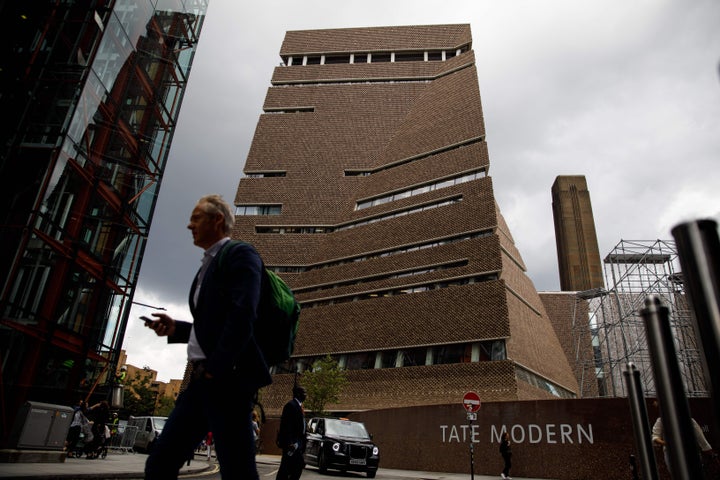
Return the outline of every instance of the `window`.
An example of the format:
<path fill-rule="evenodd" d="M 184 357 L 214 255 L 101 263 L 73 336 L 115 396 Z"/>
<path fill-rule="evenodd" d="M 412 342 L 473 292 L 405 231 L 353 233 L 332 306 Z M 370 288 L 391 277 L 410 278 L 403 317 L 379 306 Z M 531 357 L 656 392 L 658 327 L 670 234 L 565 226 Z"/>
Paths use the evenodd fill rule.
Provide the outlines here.
<path fill-rule="evenodd" d="M 392 368 L 396 367 L 396 364 L 398 355 L 398 351 L 385 351 L 381 353 L 381 368 Z"/>
<path fill-rule="evenodd" d="M 482 169 L 476 172 L 446 179 L 434 183 L 422 185 L 406 190 L 393 193 L 367 200 L 361 201 L 357 203 L 355 209 L 358 210 L 384 204 L 393 201 L 397 201 L 404 198 L 425 193 L 439 189 L 449 187 L 482 178 L 486 176 L 485 170 Z"/>
<path fill-rule="evenodd" d="M 424 61 L 424 52 L 413 52 L 409 53 L 395 53 L 395 62 L 419 61 Z"/>
<path fill-rule="evenodd" d="M 350 55 L 329 55 L 325 57 L 325 64 L 349 64 L 350 62 Z"/>
<path fill-rule="evenodd" d="M 461 344 L 457 345 L 448 345 L 435 347 L 433 353 L 434 364 L 444 364 L 467 363 L 471 362 L 472 346 L 469 344 Z"/>
<path fill-rule="evenodd" d="M 346 369 L 351 370 L 372 369 L 375 365 L 375 353 L 363 352 L 359 353 L 348 354 L 347 358 Z"/>
<path fill-rule="evenodd" d="M 287 172 L 283 171 L 273 171 L 271 172 L 259 172 L 247 173 L 246 176 L 248 178 L 260 178 L 281 177 L 285 177 Z"/>
<path fill-rule="evenodd" d="M 320 65 L 321 61 L 321 57 L 319 56 L 314 56 L 310 57 L 310 55 L 307 59 L 306 64 L 309 65 Z"/>
<path fill-rule="evenodd" d="M 426 359 L 427 349 L 423 347 L 421 348 L 417 348 L 405 350 L 401 351 L 403 360 L 402 365 L 405 367 L 410 366 L 424 366 L 426 363 Z"/>
<path fill-rule="evenodd" d="M 371 54 L 371 62 L 374 63 L 386 63 L 391 61 L 391 54 L 389 53 L 375 53 Z"/>
<path fill-rule="evenodd" d="M 265 215 L 279 215 L 281 212 L 281 205 L 237 205 L 235 215 L 242 216 Z"/>

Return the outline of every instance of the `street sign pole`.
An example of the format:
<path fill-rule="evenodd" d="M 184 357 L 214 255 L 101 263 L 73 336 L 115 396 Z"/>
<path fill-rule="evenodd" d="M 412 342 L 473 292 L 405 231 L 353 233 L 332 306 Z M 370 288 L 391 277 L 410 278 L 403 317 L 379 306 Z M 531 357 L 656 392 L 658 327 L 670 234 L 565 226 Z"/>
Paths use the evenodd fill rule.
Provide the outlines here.
<path fill-rule="evenodd" d="M 474 480 L 474 446 L 472 434 L 472 422 L 476 417 L 476 413 L 472 412 L 468 412 L 467 417 L 469 425 L 470 439 L 469 445 L 470 457 L 470 468 L 471 480 Z"/>
<path fill-rule="evenodd" d="M 478 394 L 474 392 L 468 392 L 464 395 L 462 404 L 464 409 L 466 410 L 466 415 L 469 425 L 469 442 L 470 466 L 471 480 L 474 480 L 474 453 L 473 432 L 472 425 L 473 421 L 477 419 L 477 412 L 480 408 L 480 398 Z"/>

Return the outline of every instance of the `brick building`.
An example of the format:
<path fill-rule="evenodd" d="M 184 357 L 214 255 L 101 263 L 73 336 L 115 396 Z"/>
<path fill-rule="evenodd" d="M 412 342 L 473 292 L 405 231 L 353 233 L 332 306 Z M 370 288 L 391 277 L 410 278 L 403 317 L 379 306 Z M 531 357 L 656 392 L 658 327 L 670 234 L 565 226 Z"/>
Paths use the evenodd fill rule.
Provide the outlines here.
<path fill-rule="evenodd" d="M 330 355 L 346 368 L 350 383 L 342 392 L 340 403 L 328 407 L 340 411 L 459 402 L 465 392 L 476 390 L 485 402 L 576 397 L 579 386 L 541 299 L 529 277 L 519 251 L 495 200 L 470 25 L 449 25 L 355 28 L 287 32 L 280 50 L 282 65 L 275 68 L 235 198 L 237 220 L 233 236 L 253 243 L 263 255 L 266 265 L 278 271 L 293 287 L 302 305 L 301 325 L 293 359 L 286 369 L 276 368 L 273 384 L 261 393 L 266 412 L 277 415 L 288 397 L 294 376 L 320 357 Z"/>
<path fill-rule="evenodd" d="M 551 188 L 552 200 L 560 278 L 561 290 L 566 291 L 581 291 L 604 287 L 603 270 L 599 250 L 589 191 L 585 177 L 581 175 L 558 176 Z"/>

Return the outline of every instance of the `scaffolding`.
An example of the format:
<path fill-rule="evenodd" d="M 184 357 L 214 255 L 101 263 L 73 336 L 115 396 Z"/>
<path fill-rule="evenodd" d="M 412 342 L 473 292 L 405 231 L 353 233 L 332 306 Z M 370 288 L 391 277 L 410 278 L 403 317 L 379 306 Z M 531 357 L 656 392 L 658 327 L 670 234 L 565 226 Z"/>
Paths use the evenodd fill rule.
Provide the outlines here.
<path fill-rule="evenodd" d="M 702 369 L 702 362 L 692 323 L 692 312 L 686 296 L 675 243 L 667 240 L 645 241 L 622 240 L 604 259 L 604 274 L 607 287 L 578 292 L 576 313 L 573 322 L 575 351 L 582 397 L 627 397 L 623 374 L 626 364 L 631 361 L 639 370 L 643 390 L 646 396 L 657 396 L 645 327 L 640 312 L 648 295 L 657 295 L 668 308 L 683 383 L 688 397 L 702 397 L 709 396 Z"/>

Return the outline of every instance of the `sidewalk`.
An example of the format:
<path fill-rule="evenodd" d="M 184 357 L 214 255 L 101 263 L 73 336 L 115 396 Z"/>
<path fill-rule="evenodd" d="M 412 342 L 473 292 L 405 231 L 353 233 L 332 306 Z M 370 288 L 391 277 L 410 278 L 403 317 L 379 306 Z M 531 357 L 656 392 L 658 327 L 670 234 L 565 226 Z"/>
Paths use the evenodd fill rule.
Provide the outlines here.
<path fill-rule="evenodd" d="M 0 463 L 0 478 L 7 479 L 37 480 L 108 479 L 112 478 L 123 479 L 135 479 L 142 478 L 147 455 L 132 453 L 116 453 L 112 452 L 104 459 L 68 458 L 62 463 Z M 386 469 L 380 467 L 380 474 L 384 476 L 407 480 L 469 480 L 470 474 L 427 472 Z M 209 463 L 205 456 L 199 454 L 191 461 L 189 466 L 184 465 L 179 474 L 196 474 L 213 469 L 218 467 L 214 457 Z M 268 465 L 279 464 L 280 457 L 271 455 L 258 455 L 256 463 Z M 486 476 L 474 474 L 474 480 L 498 480 L 499 476 Z M 512 477 L 516 480 L 539 480 L 516 477 Z"/>
<path fill-rule="evenodd" d="M 145 462 L 147 454 L 108 452 L 106 459 L 66 458 L 63 463 L 54 462 L 46 463 L 34 462 L 0 463 L 0 478 L 5 479 L 41 480 L 108 479 L 112 478 L 123 479 L 138 479 L 143 477 Z M 184 465 L 179 474 L 196 474 L 217 467 L 214 456 L 209 462 L 204 454 L 198 455 L 190 462 L 190 466 Z"/>

